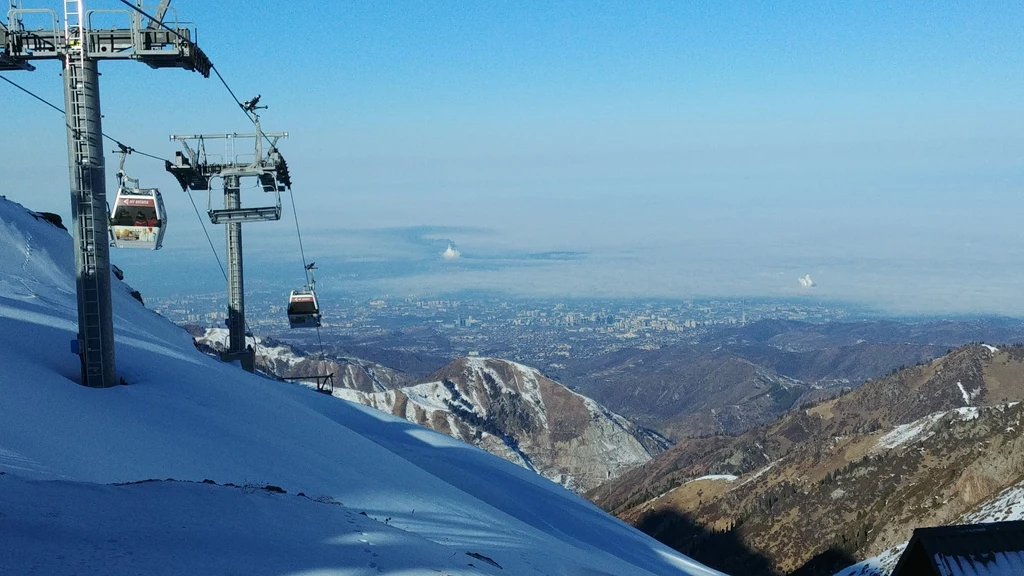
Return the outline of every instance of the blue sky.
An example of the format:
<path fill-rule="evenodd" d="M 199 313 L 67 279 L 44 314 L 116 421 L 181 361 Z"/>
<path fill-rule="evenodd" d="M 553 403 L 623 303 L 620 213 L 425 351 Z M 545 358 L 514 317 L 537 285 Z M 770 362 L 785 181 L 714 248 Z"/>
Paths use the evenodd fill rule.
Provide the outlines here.
<path fill-rule="evenodd" d="M 1024 6 L 1015 2 L 288 2 L 206 2 L 175 0 L 180 18 L 199 22 L 199 41 L 240 96 L 263 95 L 265 128 L 292 133 L 282 146 L 292 168 L 299 213 L 311 256 L 337 261 L 335 285 L 369 283 L 386 293 L 431 292 L 468 285 L 517 292 L 673 296 L 789 296 L 802 293 L 795 278 L 811 272 L 819 284 L 808 296 L 859 300 L 891 310 L 933 313 L 977 311 L 1022 314 L 1021 232 L 1024 126 Z M 169 133 L 245 131 L 245 120 L 218 82 L 180 71 L 153 71 L 137 63 L 103 63 L 104 129 L 146 152 L 170 156 Z M 0 84 L 7 136 L 1 142 L 6 195 L 33 207 L 69 213 L 61 117 Z M 191 206 L 157 163 L 133 157 L 130 168 L 167 192 L 172 221 L 161 253 L 115 257 L 144 270 L 162 262 L 207 271 L 210 257 Z M 247 254 L 294 260 L 297 244 L 286 213 L 284 222 L 247 227 Z M 57 63 L 41 63 L 37 72 L 4 74 L 57 102 L 61 100 Z M 387 261 L 409 273 L 363 280 L 353 273 L 365 261 Z M 584 253 L 578 261 L 539 266 L 527 255 L 562 250 Z M 440 261 L 436 244 L 454 239 L 467 260 L 455 266 Z M 429 239 L 402 231 L 424 225 L 442 228 Z M 117 2 L 94 0 L 89 7 L 116 7 Z M 224 242 L 220 228 L 212 230 L 218 250 Z"/>

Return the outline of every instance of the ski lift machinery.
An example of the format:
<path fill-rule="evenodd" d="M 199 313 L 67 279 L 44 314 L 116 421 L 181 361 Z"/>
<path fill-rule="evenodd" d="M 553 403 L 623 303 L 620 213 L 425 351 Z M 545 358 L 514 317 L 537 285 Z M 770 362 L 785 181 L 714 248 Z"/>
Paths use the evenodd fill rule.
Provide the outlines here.
<path fill-rule="evenodd" d="M 166 214 L 160 190 L 153 188 L 140 188 L 138 180 L 130 177 L 124 171 L 125 158 L 133 150 L 119 143 L 121 157 L 117 174 L 118 188 L 113 207 L 110 209 L 109 224 L 110 244 L 115 247 L 122 248 L 157 250 L 161 248 L 166 228 Z"/>
<path fill-rule="evenodd" d="M 310 282 L 301 289 L 291 291 L 288 304 L 287 312 L 290 328 L 321 327 L 321 314 L 315 290 L 315 261 L 306 266 L 306 270 L 310 273 Z"/>
<path fill-rule="evenodd" d="M 176 177 L 184 192 L 205 191 L 208 197 L 208 215 L 212 224 L 224 224 L 227 249 L 227 268 L 225 275 L 228 291 L 228 349 L 220 355 L 227 361 L 240 361 L 243 368 L 251 372 L 255 370 L 255 358 L 252 349 L 246 345 L 245 299 L 242 248 L 242 225 L 248 223 L 279 220 L 281 216 L 280 192 L 291 189 L 291 181 L 287 165 L 277 146 L 279 139 L 289 136 L 286 132 L 278 133 L 263 132 L 258 111 L 267 107 L 258 105 L 260 95 L 240 105 L 254 125 L 255 133 L 241 134 L 237 133 L 172 135 L 171 140 L 180 142 L 184 150 L 175 153 L 174 160 L 165 162 L 165 169 Z M 263 191 L 274 195 L 274 205 L 242 207 L 240 180 L 249 177 L 255 177 Z M 211 181 L 220 178 L 223 184 L 223 208 L 213 208 Z M 225 147 L 224 157 L 207 156 L 206 140 L 223 140 Z M 235 140 L 253 141 L 253 154 L 235 155 Z M 263 141 L 268 142 L 269 148 L 264 152 Z"/>

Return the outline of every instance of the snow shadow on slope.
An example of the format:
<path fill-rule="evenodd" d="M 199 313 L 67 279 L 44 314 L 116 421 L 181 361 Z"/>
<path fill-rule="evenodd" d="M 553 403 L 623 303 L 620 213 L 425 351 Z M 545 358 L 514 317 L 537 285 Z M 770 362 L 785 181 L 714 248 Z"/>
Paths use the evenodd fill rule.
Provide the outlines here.
<path fill-rule="evenodd" d="M 638 533 L 632 531 L 621 521 L 568 490 L 532 472 L 462 442 L 412 423 L 361 405 L 346 402 L 333 406 L 338 400 L 312 391 L 299 385 L 292 385 L 303 389 L 306 402 L 318 412 L 355 431 L 423 470 L 494 508 L 560 541 L 573 543 L 581 551 L 591 550 L 604 552 L 659 573 L 679 573 L 678 559 L 667 558 Z M 452 542 L 459 542 L 471 534 L 474 542 L 480 542 L 481 533 L 466 531 L 465 518 L 455 515 L 450 518 L 429 518 L 434 534 L 441 534 Z M 405 528 L 428 522 L 427 515 L 413 511 L 398 513 L 392 508 L 386 511 L 367 509 L 367 514 L 380 520 L 390 518 L 389 522 Z M 496 549 L 513 550 L 515 542 L 504 536 L 492 539 Z M 487 470 L 488 482 L 481 482 L 479 474 L 460 473 L 464 470 Z M 436 449 L 448 452 L 443 458 L 437 457 Z M 437 532 L 436 521 L 449 530 Z M 394 437 L 403 437 L 403 442 L 395 442 Z M 618 538 L 610 539 L 608 534 L 617 534 Z"/>
<path fill-rule="evenodd" d="M 743 541 L 737 526 L 726 530 L 709 530 L 699 524 L 688 515 L 674 510 L 664 509 L 649 514 L 641 518 L 637 525 L 640 530 L 687 556 L 712 568 L 731 574 L 755 576 L 775 576 L 780 573 L 775 571 L 769 559 L 751 548 Z"/>
<path fill-rule="evenodd" d="M 5 573 L 63 575 L 91 573 L 119 576 L 133 574 L 242 574 L 261 576 L 312 574 L 409 574 L 422 572 L 483 575 L 501 573 L 477 562 L 479 570 L 467 569 L 473 558 L 452 556 L 448 550 L 416 536 L 386 526 L 345 507 L 294 496 L 190 482 L 156 481 L 124 485 L 103 485 L 57 481 L 28 481 L 0 474 L 0 518 L 0 555 Z"/>

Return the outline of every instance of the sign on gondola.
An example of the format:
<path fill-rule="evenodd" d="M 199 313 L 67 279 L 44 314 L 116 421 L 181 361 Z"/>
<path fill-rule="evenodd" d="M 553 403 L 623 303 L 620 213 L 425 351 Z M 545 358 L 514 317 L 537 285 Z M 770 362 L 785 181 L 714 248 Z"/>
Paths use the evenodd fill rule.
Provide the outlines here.
<path fill-rule="evenodd" d="M 123 186 L 118 189 L 118 193 L 110 217 L 110 229 L 114 246 L 121 248 L 149 249 L 153 250 L 161 248 L 165 227 L 164 209 L 161 195 L 157 189 L 128 188 Z"/>
<path fill-rule="evenodd" d="M 110 210 L 109 224 L 108 228 L 112 246 L 119 248 L 147 249 L 154 250 L 161 248 L 166 226 L 166 215 L 161 194 L 157 188 L 140 188 L 138 180 L 127 175 L 124 169 L 125 160 L 133 150 L 119 143 L 120 162 L 117 176 L 119 185 L 114 205 Z"/>

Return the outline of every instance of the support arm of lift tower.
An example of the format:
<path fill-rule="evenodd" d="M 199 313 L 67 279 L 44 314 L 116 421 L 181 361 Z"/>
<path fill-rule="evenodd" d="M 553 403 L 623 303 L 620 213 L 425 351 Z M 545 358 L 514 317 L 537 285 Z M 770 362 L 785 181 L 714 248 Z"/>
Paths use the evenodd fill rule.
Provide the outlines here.
<path fill-rule="evenodd" d="M 105 179 L 100 103 L 98 62 L 102 60 L 136 60 L 157 69 L 173 67 L 197 72 L 209 78 L 213 63 L 194 42 L 195 30 L 190 25 L 175 21 L 167 22 L 169 0 L 162 0 L 155 16 L 143 13 L 140 5 L 128 10 L 102 10 L 105 28 L 95 28 L 90 24 L 94 12 L 85 10 L 84 0 L 64 0 L 63 5 L 63 26 L 58 11 L 47 9 L 24 9 L 18 1 L 12 0 L 6 25 L 0 26 L 0 71 L 34 70 L 34 61 L 57 60 L 63 64 L 70 181 L 79 323 L 78 336 L 71 346 L 81 359 L 82 384 L 91 387 L 110 387 L 118 383 L 115 363 Z M 24 22 L 27 17 L 35 23 L 48 20 L 50 25 L 27 29 Z M 124 26 L 109 27 L 110 17 L 123 18 Z M 150 21 L 144 27 L 143 16 Z"/>

